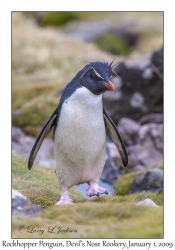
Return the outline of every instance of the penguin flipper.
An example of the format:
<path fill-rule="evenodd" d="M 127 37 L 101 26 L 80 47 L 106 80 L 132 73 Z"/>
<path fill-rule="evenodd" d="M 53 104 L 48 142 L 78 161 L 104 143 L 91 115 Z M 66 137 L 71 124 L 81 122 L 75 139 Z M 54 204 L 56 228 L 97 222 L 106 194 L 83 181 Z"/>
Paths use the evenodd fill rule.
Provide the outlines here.
<path fill-rule="evenodd" d="M 56 109 L 51 116 L 47 121 L 40 132 L 37 138 L 36 139 L 36 140 L 31 151 L 28 162 L 28 167 L 29 171 L 31 169 L 36 156 L 41 146 L 43 141 L 48 134 L 51 130 L 52 128 L 55 124 L 58 114 L 57 109 Z"/>
<path fill-rule="evenodd" d="M 114 123 L 110 117 L 108 115 L 104 109 L 103 108 L 103 113 L 106 129 L 106 131 L 113 141 L 117 148 L 121 157 L 122 162 L 125 167 L 127 166 L 128 162 L 128 158 L 126 149 L 122 139 Z"/>

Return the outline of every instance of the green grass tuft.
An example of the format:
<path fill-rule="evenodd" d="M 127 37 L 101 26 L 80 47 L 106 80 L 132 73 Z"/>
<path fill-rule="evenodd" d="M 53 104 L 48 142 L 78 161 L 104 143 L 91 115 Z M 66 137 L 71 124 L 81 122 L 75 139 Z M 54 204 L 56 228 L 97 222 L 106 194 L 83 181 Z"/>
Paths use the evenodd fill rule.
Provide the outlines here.
<path fill-rule="evenodd" d="M 65 12 L 46 12 L 43 16 L 42 20 L 42 24 L 45 26 L 57 26 L 62 25 L 73 20 L 77 19 L 79 17 L 76 14 L 76 12 L 69 12 L 63 11 Z"/>
<path fill-rule="evenodd" d="M 107 33 L 105 34 L 96 40 L 97 45 L 101 48 L 101 49 L 114 54 L 119 55 L 125 55 L 125 56 L 130 54 L 131 50 L 131 49 L 127 44 L 125 40 L 121 37 L 117 35 L 111 33 Z"/>

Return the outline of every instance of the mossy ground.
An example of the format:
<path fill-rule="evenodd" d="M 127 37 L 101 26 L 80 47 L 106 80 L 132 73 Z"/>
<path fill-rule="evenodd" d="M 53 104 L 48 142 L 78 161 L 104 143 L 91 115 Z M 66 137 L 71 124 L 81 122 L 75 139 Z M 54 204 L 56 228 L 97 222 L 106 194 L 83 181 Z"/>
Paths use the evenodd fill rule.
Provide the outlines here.
<path fill-rule="evenodd" d="M 76 191 L 74 187 L 70 189 L 70 195 L 74 201 L 74 205 L 56 207 L 55 204 L 60 198 L 60 190 L 57 181 L 54 169 L 46 169 L 35 164 L 30 172 L 27 168 L 27 161 L 21 157 L 13 156 L 12 161 L 12 184 L 13 188 L 18 190 L 27 197 L 30 201 L 43 207 L 44 209 L 36 218 L 18 217 L 14 217 L 12 220 L 12 237 L 15 238 L 163 238 L 163 202 L 161 197 L 157 194 L 149 193 L 145 192 L 131 195 L 113 195 L 101 197 L 92 200 L 88 200 Z M 48 226 L 55 226 L 55 231 L 59 226 L 63 229 L 69 228 L 78 232 L 74 233 L 72 232 L 55 234 L 47 232 Z M 157 208 L 137 205 L 134 203 L 149 197 L 160 207 Z M 40 230 L 44 229 L 45 231 L 41 236 L 39 232 L 33 233 L 27 232 L 27 227 L 34 226 L 36 230 Z M 25 229 L 22 234 L 18 229 L 23 226 Z"/>

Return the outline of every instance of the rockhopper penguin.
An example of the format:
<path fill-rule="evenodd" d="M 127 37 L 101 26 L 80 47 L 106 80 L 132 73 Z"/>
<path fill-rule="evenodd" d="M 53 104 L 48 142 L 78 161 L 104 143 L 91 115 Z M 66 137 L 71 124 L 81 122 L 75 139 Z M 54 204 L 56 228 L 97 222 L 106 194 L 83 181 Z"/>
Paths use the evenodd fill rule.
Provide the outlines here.
<path fill-rule="evenodd" d="M 106 131 L 117 147 L 121 157 L 124 166 L 127 166 L 128 160 L 126 150 L 124 144 L 114 123 L 103 108 L 102 99 L 102 95 L 106 90 L 114 91 L 114 86 L 110 79 L 112 76 L 113 68 L 112 63 L 102 62 L 89 62 L 83 69 L 79 71 L 73 79 L 68 83 L 63 92 L 59 104 L 51 116 L 47 121 L 38 136 L 32 149 L 29 157 L 28 168 L 31 169 L 37 153 L 44 139 L 54 126 L 54 148 L 56 163 L 56 173 L 61 189 L 61 198 L 55 205 L 71 204 L 72 200 L 69 195 L 68 190 L 73 186 L 84 183 L 88 183 L 87 195 L 92 196 L 94 195 L 107 194 L 108 191 L 98 185 L 98 181 L 102 172 L 105 163 L 106 149 Z"/>

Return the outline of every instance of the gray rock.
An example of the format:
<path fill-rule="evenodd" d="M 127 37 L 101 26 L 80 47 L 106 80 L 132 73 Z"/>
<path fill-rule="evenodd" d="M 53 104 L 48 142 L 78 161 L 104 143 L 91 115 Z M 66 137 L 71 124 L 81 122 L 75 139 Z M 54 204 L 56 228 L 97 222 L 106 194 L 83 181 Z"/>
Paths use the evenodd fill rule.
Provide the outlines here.
<path fill-rule="evenodd" d="M 142 171 L 146 168 L 142 165 L 138 165 L 140 164 L 136 165 L 132 168 L 132 171 Z"/>
<path fill-rule="evenodd" d="M 153 169 L 148 171 L 145 173 L 139 174 L 134 180 L 130 188 L 130 193 L 132 193 L 144 191 L 159 192 L 163 192 L 163 170 L 157 168 L 153 168 Z"/>
<path fill-rule="evenodd" d="M 153 70 L 151 68 L 147 67 L 148 68 L 145 68 L 142 74 L 142 77 L 145 79 L 151 79 L 153 76 Z"/>
<path fill-rule="evenodd" d="M 29 217 L 33 217 L 37 215 L 42 209 L 41 207 L 31 203 L 32 202 L 28 201 L 26 197 L 22 195 L 19 191 L 12 189 L 12 215 L 15 216 L 24 216 L 24 215 Z"/>
<path fill-rule="evenodd" d="M 19 128 L 12 126 L 12 154 L 16 155 L 20 155 L 23 156 L 28 159 L 30 153 L 33 145 L 35 141 L 35 138 L 28 136 Z M 40 165 L 46 167 L 55 167 L 54 151 L 53 144 L 53 140 L 49 138 L 45 138 L 41 147 L 36 157 L 35 161 Z"/>
<path fill-rule="evenodd" d="M 146 198 L 146 199 L 135 204 L 140 205 L 144 205 L 154 207 L 160 207 L 156 205 L 150 198 Z"/>
<path fill-rule="evenodd" d="M 102 21 L 98 21 L 82 22 L 77 22 L 75 21 L 64 25 L 64 31 L 69 34 L 69 35 L 79 39 L 81 39 L 88 42 L 92 42 L 94 41 L 102 35 L 110 30 L 112 26 L 111 25 L 110 23 Z"/>
<path fill-rule="evenodd" d="M 163 124 L 159 124 L 149 123 L 151 124 L 146 124 L 140 127 L 138 134 L 140 140 L 140 144 L 141 144 L 146 147 L 154 148 L 156 149 L 163 154 Z"/>
<path fill-rule="evenodd" d="M 120 179 L 120 174 L 118 168 L 112 164 L 110 159 L 107 159 L 105 162 L 104 168 L 103 170 L 100 178 L 101 180 L 110 184 L 113 185 L 114 181 L 118 179 L 119 177 Z"/>
<path fill-rule="evenodd" d="M 115 83 L 115 89 L 113 93 L 108 92 L 104 93 L 104 106 L 106 110 L 109 114 L 115 123 L 116 125 L 121 117 L 126 117 L 131 118 L 137 120 L 141 118 L 146 113 L 163 113 L 163 81 L 162 77 L 163 73 L 163 53 L 162 49 L 161 49 L 150 54 L 137 59 L 132 58 L 118 64 L 114 68 L 115 72 L 117 73 L 120 78 L 119 82 L 122 82 L 122 86 L 120 83 L 117 88 Z M 117 80 L 115 80 L 116 76 L 112 77 L 112 81 L 117 82 Z"/>
<path fill-rule="evenodd" d="M 142 167 L 154 164 L 163 160 L 163 124 L 156 124 L 152 123 L 141 125 L 137 122 L 132 119 L 128 118 L 121 118 L 118 123 L 117 127 L 126 146 L 128 154 L 128 167 L 135 171 L 142 168 Z M 121 166 L 120 157 L 117 150 L 114 150 L 109 144 L 109 149 L 112 150 L 113 160 L 117 166 Z"/>
<path fill-rule="evenodd" d="M 131 107 L 136 108 L 142 108 L 145 100 L 142 94 L 138 92 L 134 92 L 136 93 L 133 93 L 130 99 L 130 103 Z"/>
<path fill-rule="evenodd" d="M 128 118 L 121 118 L 118 123 L 117 127 L 126 145 L 132 145 L 137 143 L 138 139 L 138 132 L 140 128 L 140 124 L 132 119 Z"/>
<path fill-rule="evenodd" d="M 133 171 L 134 169 L 137 165 L 146 166 L 152 165 L 163 160 L 163 156 L 162 153 L 161 153 L 153 147 L 147 147 L 143 145 L 139 144 L 135 144 L 137 145 L 132 145 L 127 147 L 128 157 L 128 166 L 130 169 L 131 167 Z"/>
<path fill-rule="evenodd" d="M 107 142 L 107 150 L 106 159 L 103 171 L 102 172 L 100 179 L 101 180 L 110 184 L 113 185 L 114 181 L 118 179 L 121 176 L 119 172 L 119 168 L 122 163 L 121 164 L 121 159 L 119 154 L 115 146 L 112 142 Z"/>
<path fill-rule="evenodd" d="M 111 29 L 110 33 L 116 36 L 117 37 L 123 38 L 122 39 L 127 45 L 127 46 L 131 48 L 131 47 L 136 45 L 139 39 L 139 34 L 134 31 L 134 27 L 133 23 L 129 23 L 125 24 L 119 24 L 113 28 Z"/>
<path fill-rule="evenodd" d="M 149 123 L 163 123 L 163 114 L 159 113 L 152 113 L 145 115 L 138 120 L 140 121 L 138 121 L 141 125 Z"/>

